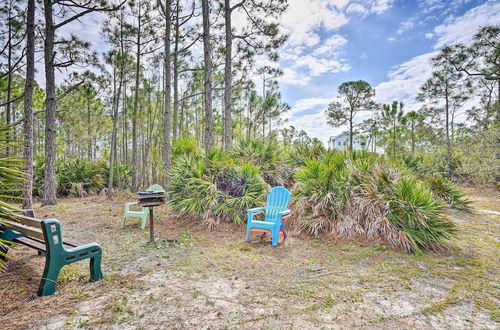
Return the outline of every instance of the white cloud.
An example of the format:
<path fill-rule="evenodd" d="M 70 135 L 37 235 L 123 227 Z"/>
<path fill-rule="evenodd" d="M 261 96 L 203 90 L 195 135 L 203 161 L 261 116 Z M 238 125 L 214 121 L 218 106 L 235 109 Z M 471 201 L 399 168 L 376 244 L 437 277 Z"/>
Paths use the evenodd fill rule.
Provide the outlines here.
<path fill-rule="evenodd" d="M 365 16 L 367 15 L 369 11 L 362 5 L 358 3 L 352 3 L 354 4 L 350 4 L 348 8 L 346 9 L 346 13 L 351 14 L 356 14 L 364 17 Z"/>
<path fill-rule="evenodd" d="M 454 12 L 458 9 L 463 5 L 470 2 L 474 1 L 476 0 L 452 0 L 454 1 L 446 0 L 419 0 L 419 6 L 421 9 L 423 14 L 426 15 L 426 18 L 435 19 L 439 17 L 443 17 L 450 14 Z M 428 15 L 432 13 L 434 15 Z"/>
<path fill-rule="evenodd" d="M 299 130 L 305 130 L 310 137 L 317 138 L 321 140 L 325 144 L 327 143 L 329 138 L 339 134 L 345 130 L 345 128 L 333 128 L 327 124 L 327 117 L 325 112 L 326 108 L 325 105 L 325 109 L 320 110 L 320 111 L 300 116 L 301 117 L 293 117 L 289 119 L 288 123 L 294 127 Z"/>
<path fill-rule="evenodd" d="M 415 23 L 414 24 L 415 18 L 409 18 L 409 19 L 401 23 L 401 24 L 397 31 L 398 34 L 401 34 L 412 29 L 414 27 Z"/>
<path fill-rule="evenodd" d="M 283 71 L 283 75 L 277 79 L 280 83 L 282 83 L 290 85 L 303 86 L 307 85 L 310 81 L 311 80 L 311 76 L 302 74 L 297 71 L 292 69 L 292 68 L 285 67 L 282 71 Z"/>
<path fill-rule="evenodd" d="M 369 2 L 371 2 L 370 11 L 373 13 L 379 14 L 384 12 L 391 8 L 392 4 L 393 4 L 394 0 L 373 0 Z"/>
<path fill-rule="evenodd" d="M 399 66 L 396 70 L 389 73 L 388 76 L 389 80 L 380 84 L 375 87 L 376 93 L 376 101 L 382 103 L 389 103 L 395 100 L 402 101 L 406 104 L 407 109 L 415 107 L 416 103 L 415 98 L 421 85 L 426 81 L 431 74 L 432 69 L 428 61 L 437 53 L 433 52 L 415 57 Z"/>
<path fill-rule="evenodd" d="M 340 9 L 344 8 L 349 2 L 349 0 L 330 0 L 329 2 L 333 5 Z"/>
<path fill-rule="evenodd" d="M 339 11 L 339 7 L 347 2 L 344 1 L 301 0 L 290 0 L 288 9 L 281 20 L 290 36 L 288 41 L 290 45 L 302 45 L 313 46 L 320 42 L 320 38 L 316 29 L 323 28 L 327 31 L 333 31 L 346 24 L 348 20 L 343 13 Z"/>
<path fill-rule="evenodd" d="M 484 26 L 490 24 L 497 24 L 500 20 L 500 2 L 490 1 L 486 3 L 470 10 L 460 17 L 450 16 L 445 22 L 434 29 L 434 34 L 430 33 L 426 34 L 427 38 L 437 37 L 437 41 L 434 47 L 436 51 L 431 52 L 417 56 L 401 64 L 393 71 L 388 74 L 388 81 L 381 83 L 375 87 L 376 91 L 376 98 L 378 102 L 387 103 L 397 100 L 402 101 L 407 105 L 406 109 L 409 110 L 418 106 L 418 102 L 415 99 L 420 87 L 430 76 L 432 72 L 432 68 L 430 64 L 430 59 L 437 54 L 439 49 L 445 45 L 452 44 L 456 42 L 469 42 L 480 26 Z M 437 6 L 442 3 L 439 1 L 435 1 L 434 5 Z M 433 0 L 427 0 L 429 3 Z"/>
<path fill-rule="evenodd" d="M 438 40 L 434 48 L 437 49 L 456 42 L 466 42 L 472 39 L 473 36 L 479 27 L 491 24 L 498 24 L 500 21 L 500 2 L 496 1 L 488 1 L 488 2 L 470 10 L 464 15 L 460 17 L 449 16 L 444 23 L 438 26 L 434 30 L 434 32 L 438 39 Z"/>
<path fill-rule="evenodd" d="M 392 42 L 393 41 L 397 40 L 396 39 L 395 37 L 388 37 L 387 40 Z"/>
<path fill-rule="evenodd" d="M 295 68 L 305 67 L 309 69 L 311 76 L 315 77 L 327 73 L 336 73 L 344 71 L 348 71 L 351 67 L 347 64 L 340 61 L 342 60 L 323 58 L 318 58 L 311 55 L 307 55 L 298 58 L 293 65 Z"/>
<path fill-rule="evenodd" d="M 325 54 L 330 53 L 330 54 L 340 50 L 348 41 L 345 37 L 339 34 L 335 34 L 331 36 L 321 44 L 321 46 L 317 48 L 313 51 L 313 55 L 321 55 Z"/>
<path fill-rule="evenodd" d="M 291 109 L 288 113 L 288 115 L 293 116 L 305 110 L 311 110 L 319 106 L 325 107 L 336 99 L 337 98 L 329 98 L 311 97 L 313 98 L 309 98 L 301 99 L 295 102 L 295 103 Z"/>
<path fill-rule="evenodd" d="M 394 0 L 367 0 L 363 1 L 352 3 L 347 7 L 346 12 L 348 14 L 358 15 L 364 17 L 370 13 L 376 14 L 380 14 L 390 9 Z"/>
<path fill-rule="evenodd" d="M 425 36 L 427 39 L 430 39 L 434 37 L 434 34 L 432 33 L 426 33 Z"/>

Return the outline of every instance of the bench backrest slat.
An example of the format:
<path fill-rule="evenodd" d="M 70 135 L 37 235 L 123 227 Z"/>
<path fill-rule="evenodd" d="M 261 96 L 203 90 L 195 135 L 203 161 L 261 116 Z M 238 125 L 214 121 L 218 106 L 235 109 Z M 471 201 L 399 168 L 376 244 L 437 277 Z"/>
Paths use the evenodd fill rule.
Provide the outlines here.
<path fill-rule="evenodd" d="M 34 218 L 21 215 L 17 215 L 14 220 L 24 225 L 37 228 L 37 229 L 41 229 L 41 221 L 43 220 L 39 220 Z"/>
<path fill-rule="evenodd" d="M 30 226 L 25 225 L 19 222 L 16 222 L 8 220 L 4 220 L 2 224 L 11 229 L 21 233 L 27 236 L 33 237 L 42 240 L 44 240 L 44 236 L 42 231 L 41 229 Z"/>

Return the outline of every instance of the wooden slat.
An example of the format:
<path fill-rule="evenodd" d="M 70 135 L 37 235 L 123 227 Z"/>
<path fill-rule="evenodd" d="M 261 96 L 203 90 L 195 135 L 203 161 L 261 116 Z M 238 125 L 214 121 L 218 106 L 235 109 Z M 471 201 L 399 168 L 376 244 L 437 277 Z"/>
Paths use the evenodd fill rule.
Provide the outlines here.
<path fill-rule="evenodd" d="M 14 240 L 16 242 L 27 246 L 43 252 L 46 252 L 46 248 L 44 240 L 40 240 L 32 237 L 19 237 Z M 65 249 L 69 249 L 83 245 L 81 244 L 65 241 L 63 242 Z"/>
<path fill-rule="evenodd" d="M 19 237 L 14 240 L 14 241 L 22 244 L 37 250 L 39 251 L 46 252 L 46 248 L 45 244 L 40 242 L 39 240 L 26 237 Z"/>
<path fill-rule="evenodd" d="M 18 222 L 24 225 L 37 228 L 37 229 L 41 229 L 41 221 L 43 220 L 40 220 L 33 218 L 25 216 L 20 215 L 15 218 L 15 220 Z"/>
<path fill-rule="evenodd" d="M 9 221 L 4 220 L 3 224 L 7 227 L 19 232 L 27 236 L 33 237 L 39 239 L 43 241 L 44 239 L 43 233 L 41 229 L 38 229 L 33 227 L 27 226 L 17 222 Z"/>
<path fill-rule="evenodd" d="M 70 240 L 63 238 L 63 243 L 66 248 L 70 248 L 77 247 L 83 245 L 83 244 Z M 31 238 L 38 241 L 43 244 L 45 244 L 45 240 L 39 240 L 41 239 Z"/>

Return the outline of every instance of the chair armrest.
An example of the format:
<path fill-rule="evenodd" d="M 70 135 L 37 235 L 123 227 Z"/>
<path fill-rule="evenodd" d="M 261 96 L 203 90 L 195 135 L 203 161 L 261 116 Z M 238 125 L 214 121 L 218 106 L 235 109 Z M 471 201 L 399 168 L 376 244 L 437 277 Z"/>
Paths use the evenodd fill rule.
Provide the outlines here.
<path fill-rule="evenodd" d="M 288 210 L 285 210 L 277 213 L 281 216 L 289 215 L 292 214 L 292 211 Z"/>
<path fill-rule="evenodd" d="M 127 202 L 129 203 L 125 203 L 125 212 L 129 212 L 130 211 L 130 207 L 138 204 L 138 202 Z"/>
<path fill-rule="evenodd" d="M 257 208 L 249 209 L 247 211 L 248 214 L 257 214 L 263 212 L 265 209 L 265 207 L 261 207 Z"/>
<path fill-rule="evenodd" d="M 292 211 L 291 213 L 291 210 L 288 209 L 283 211 L 278 212 L 278 215 L 283 218 L 284 217 L 291 215 Z"/>

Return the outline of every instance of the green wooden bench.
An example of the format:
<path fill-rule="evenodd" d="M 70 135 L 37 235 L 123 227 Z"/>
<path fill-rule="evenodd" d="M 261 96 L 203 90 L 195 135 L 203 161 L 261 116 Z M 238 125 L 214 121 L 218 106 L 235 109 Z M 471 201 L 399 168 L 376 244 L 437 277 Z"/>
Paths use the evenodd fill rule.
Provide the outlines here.
<path fill-rule="evenodd" d="M 38 293 L 39 296 L 53 295 L 56 291 L 57 278 L 62 267 L 69 264 L 89 258 L 90 260 L 90 282 L 98 281 L 103 278 L 101 267 L 102 248 L 98 244 L 94 243 L 83 245 L 62 238 L 60 222 L 55 219 L 40 220 L 35 218 L 33 211 L 27 210 L 24 215 L 19 215 L 8 220 L 3 220 L 3 224 L 0 228 L 0 239 L 15 243 L 22 244 L 38 251 L 39 255 L 45 255 L 46 259 L 44 272 L 39 286 Z"/>

